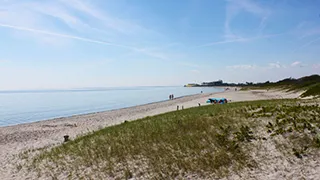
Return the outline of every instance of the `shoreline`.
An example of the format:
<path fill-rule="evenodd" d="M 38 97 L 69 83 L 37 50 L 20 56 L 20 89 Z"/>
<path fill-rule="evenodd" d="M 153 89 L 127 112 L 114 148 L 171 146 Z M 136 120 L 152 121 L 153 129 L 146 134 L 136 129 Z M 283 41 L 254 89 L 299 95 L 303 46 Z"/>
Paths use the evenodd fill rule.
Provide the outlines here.
<path fill-rule="evenodd" d="M 292 93 L 277 91 L 253 90 L 255 91 L 235 91 L 231 89 L 221 92 L 207 93 L 183 96 L 172 100 L 168 100 L 124 108 L 99 112 L 71 116 L 52 119 L 29 123 L 0 127 L 0 166 L 5 168 L 0 169 L 0 176 L 5 179 L 21 179 L 17 177 L 13 178 L 12 175 L 15 175 L 14 168 L 15 162 L 20 162 L 16 155 L 26 150 L 54 146 L 63 143 L 63 136 L 68 134 L 71 140 L 72 139 L 103 128 L 123 123 L 125 121 L 131 121 L 147 117 L 165 113 L 177 110 L 177 105 L 184 106 L 184 109 L 198 106 L 198 102 L 202 105 L 206 105 L 206 100 L 210 97 L 225 97 L 232 102 L 258 100 L 269 99 L 294 98 L 299 97 L 300 93 Z"/>
<path fill-rule="evenodd" d="M 89 112 L 78 113 L 69 115 L 53 117 L 51 118 L 47 118 L 36 120 L 29 122 L 25 122 L 14 124 L 10 124 L 2 126 L 0 126 L 0 130 L 2 128 L 15 126 L 29 124 L 38 123 L 44 121 L 50 121 L 63 118 L 70 118 L 74 116 L 78 116 L 94 114 L 99 113 L 110 111 L 114 111 L 131 108 L 154 104 L 160 103 L 168 101 L 172 101 L 173 100 L 166 99 L 164 100 L 160 100 L 147 103 L 144 104 L 132 105 L 126 107 L 118 108 L 114 108 Z M 190 97 L 198 95 L 205 95 L 219 93 L 226 91 L 221 87 L 216 87 L 222 90 L 218 92 L 200 93 L 187 95 L 179 96 L 173 99 L 175 100 L 182 99 L 180 98 Z"/>
<path fill-rule="evenodd" d="M 37 120 L 33 122 L 28 122 L 16 124 L 1 126 L 0 125 L 0 129 L 3 128 L 15 126 L 25 125 L 30 124 L 34 124 L 46 121 L 50 121 L 67 118 L 71 118 L 75 116 L 91 115 L 94 114 L 100 113 L 117 111 L 122 110 L 141 107 L 149 105 L 157 104 L 170 101 L 177 100 L 189 97 L 193 97 L 199 95 L 211 95 L 224 92 L 225 91 L 223 91 L 219 92 L 203 93 L 187 95 L 177 97 L 172 100 L 166 99 L 168 100 L 164 100 L 156 101 L 148 103 L 136 105 L 120 108 L 118 108 L 106 110 L 99 111 L 86 113 L 81 113 L 68 116 L 64 116 L 51 118 L 39 120 Z"/>

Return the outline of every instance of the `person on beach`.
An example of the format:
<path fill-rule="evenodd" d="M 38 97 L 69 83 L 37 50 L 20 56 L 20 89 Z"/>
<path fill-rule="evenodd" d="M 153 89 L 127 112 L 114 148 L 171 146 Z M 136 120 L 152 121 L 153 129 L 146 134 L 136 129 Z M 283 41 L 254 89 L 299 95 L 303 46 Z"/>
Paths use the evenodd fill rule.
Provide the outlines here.
<path fill-rule="evenodd" d="M 172 99 L 174 99 L 174 95 L 172 93 Z"/>
<path fill-rule="evenodd" d="M 172 95 L 169 95 L 169 99 L 171 100 L 172 99 Z"/>

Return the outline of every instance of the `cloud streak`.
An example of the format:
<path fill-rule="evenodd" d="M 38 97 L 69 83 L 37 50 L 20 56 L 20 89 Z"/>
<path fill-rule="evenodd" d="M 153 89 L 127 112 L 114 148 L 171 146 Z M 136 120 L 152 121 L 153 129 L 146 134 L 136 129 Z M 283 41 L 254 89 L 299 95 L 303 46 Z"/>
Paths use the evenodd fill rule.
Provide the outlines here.
<path fill-rule="evenodd" d="M 232 28 L 231 30 L 230 23 L 231 25 L 233 19 L 239 14 L 243 12 L 247 12 L 255 16 L 257 16 L 261 18 L 261 20 L 258 28 L 259 32 L 260 35 L 266 25 L 266 22 L 270 13 L 269 11 L 264 8 L 263 8 L 256 3 L 250 0 L 227 0 L 226 11 L 226 19 L 224 24 L 225 30 L 225 36 L 226 40 L 231 40 L 236 39 L 240 36 L 234 34 Z"/>
<path fill-rule="evenodd" d="M 51 44 L 62 40 L 54 37 L 68 39 L 90 43 L 127 49 L 153 58 L 164 60 L 170 60 L 168 53 L 158 50 L 153 50 L 149 48 L 143 48 L 143 43 L 148 44 L 151 38 L 153 43 L 155 39 L 163 42 L 165 38 L 163 35 L 157 32 L 146 28 L 127 19 L 117 18 L 117 14 L 108 14 L 108 9 L 100 9 L 99 6 L 88 1 L 70 0 L 46 1 L 34 1 L 22 2 L 14 0 L 10 1 L 4 3 L 0 1 L 0 27 L 10 29 L 15 31 L 23 31 L 32 34 L 33 39 L 38 38 L 42 42 L 49 43 Z M 109 41 L 102 40 L 99 38 L 102 36 Z"/>
<path fill-rule="evenodd" d="M 225 44 L 230 43 L 239 42 L 243 41 L 242 42 L 246 41 L 246 39 L 241 38 L 237 39 L 229 40 L 217 41 L 210 43 L 198 46 L 199 47 L 205 47 L 212 46 L 220 44 Z"/>
<path fill-rule="evenodd" d="M 226 66 L 227 69 L 238 70 L 254 70 L 256 69 L 261 70 L 265 69 L 263 70 L 281 69 L 285 69 L 294 68 L 298 66 L 301 67 L 305 67 L 308 65 L 301 65 L 303 64 L 299 61 L 296 61 L 290 64 L 283 64 L 279 62 L 271 62 L 265 65 L 259 65 L 243 64 L 238 65 Z M 319 67 L 319 63 L 318 66 L 316 65 L 312 66 L 315 68 L 316 67 Z"/>
<path fill-rule="evenodd" d="M 241 42 L 245 42 L 260 39 L 270 38 L 276 36 L 281 35 L 284 33 L 278 34 L 272 34 L 262 35 L 262 30 L 266 27 L 266 23 L 270 14 L 270 11 L 263 8 L 257 4 L 250 0 L 227 0 L 226 11 L 226 19 L 224 23 L 224 37 L 223 35 L 224 40 L 220 41 L 213 42 L 198 46 L 199 47 L 204 47 L 222 44 Z M 231 24 L 233 20 L 238 14 L 243 13 L 241 12 L 246 12 L 252 14 L 252 15 L 260 17 L 261 19 L 260 23 L 258 27 L 258 32 L 256 36 L 250 37 L 243 37 L 239 35 L 233 33 L 233 31 L 231 28 Z"/>
<path fill-rule="evenodd" d="M 202 45 L 198 46 L 199 47 L 203 47 L 212 46 L 220 44 L 224 44 L 238 42 L 247 42 L 255 40 L 270 38 L 271 38 L 282 35 L 287 34 L 285 33 L 280 33 L 276 34 L 273 34 L 263 35 L 255 37 L 243 38 L 238 38 L 230 40 L 228 40 L 218 41 Z"/>
<path fill-rule="evenodd" d="M 0 27 L 7 28 L 15 30 L 24 31 L 32 33 L 46 35 L 63 38 L 75 40 L 90 43 L 103 45 L 117 47 L 126 49 L 141 53 L 142 54 L 152 57 L 163 60 L 170 60 L 170 58 L 165 54 L 167 53 L 152 51 L 145 48 L 139 48 L 115 43 L 104 41 L 88 38 L 87 38 L 65 34 L 58 33 L 42 30 L 31 28 L 18 26 L 0 23 Z"/>
<path fill-rule="evenodd" d="M 275 63 L 270 63 L 268 64 L 268 68 L 272 69 L 277 68 L 277 69 L 280 68 L 285 67 L 279 63 L 281 62 L 277 62 Z"/>
<path fill-rule="evenodd" d="M 3 2 L 0 1 L 0 5 L 1 9 L 0 14 L 0 23 L 12 26 L 22 27 L 49 32 L 49 33 L 60 32 L 65 35 L 66 34 L 77 37 L 91 37 L 82 39 L 81 40 L 98 40 L 102 36 L 112 42 L 118 42 L 112 44 L 131 44 L 140 45 L 144 42 L 159 40 L 163 42 L 165 36 L 158 32 L 147 28 L 136 22 L 133 17 L 125 18 L 118 18 L 120 15 L 116 13 L 108 13 L 109 8 L 100 8 L 98 1 L 65 0 L 49 1 L 29 1 L 25 2 L 14 0 Z M 39 36 L 40 40 L 45 41 L 41 36 Z M 45 34 L 42 31 L 41 34 Z"/>
<path fill-rule="evenodd" d="M 298 61 L 297 61 L 294 62 L 290 65 L 292 66 L 295 67 L 293 66 L 298 66 L 298 65 L 302 63 Z"/>
<path fill-rule="evenodd" d="M 304 44 L 297 49 L 302 49 L 307 47 L 314 43 L 318 42 L 319 40 L 320 42 L 320 37 L 316 38 Z"/>
<path fill-rule="evenodd" d="M 231 66 L 227 66 L 226 68 L 229 69 L 239 69 L 246 70 L 251 69 L 255 69 L 258 67 L 255 65 L 235 65 Z"/>
<path fill-rule="evenodd" d="M 320 31 L 320 26 L 319 26 L 313 22 L 309 21 L 302 21 L 304 22 L 300 22 L 292 31 L 292 35 L 296 36 L 298 40 L 310 39 L 308 41 L 299 46 L 293 50 L 295 52 L 299 50 L 303 49 L 319 41 L 320 41 L 320 35 L 319 37 Z"/>
<path fill-rule="evenodd" d="M 92 39 L 76 36 L 69 35 L 65 34 L 56 33 L 42 30 L 30 28 L 25 27 L 17 26 L 6 24 L 0 23 L 0 27 L 2 27 L 16 30 L 25 31 L 33 33 L 48 35 L 53 36 L 64 38 L 77 40 L 91 43 L 100 44 L 119 47 L 130 49 L 136 49 L 129 46 L 122 45 L 109 42 L 98 40 Z"/>

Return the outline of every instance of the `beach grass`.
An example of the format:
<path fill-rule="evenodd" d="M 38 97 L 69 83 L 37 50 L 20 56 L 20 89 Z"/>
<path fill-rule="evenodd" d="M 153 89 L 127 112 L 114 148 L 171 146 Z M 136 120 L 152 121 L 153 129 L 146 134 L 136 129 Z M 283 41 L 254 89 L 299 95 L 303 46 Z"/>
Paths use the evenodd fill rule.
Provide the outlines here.
<path fill-rule="evenodd" d="M 251 85 L 249 85 L 242 87 L 242 91 L 258 89 L 275 89 L 290 92 L 295 92 L 302 91 L 301 97 L 309 97 L 311 96 L 316 97 L 320 97 L 320 76 L 316 74 L 314 75 L 302 77 L 298 79 L 289 78 L 281 80 L 277 82 L 273 83 L 268 82 Z"/>
<path fill-rule="evenodd" d="M 67 178 L 73 179 L 77 178 L 98 178 L 129 179 L 133 177 L 146 179 L 199 178 L 219 178 L 226 177 L 233 173 L 239 173 L 245 169 L 258 169 L 259 163 L 250 153 L 257 149 L 255 145 L 263 142 L 277 138 L 277 149 L 290 157 L 302 158 L 306 154 L 311 154 L 319 150 L 320 144 L 320 108 L 316 101 L 310 100 L 264 100 L 262 101 L 242 102 L 219 105 L 204 106 L 167 113 L 130 122 L 125 122 L 119 125 L 108 127 L 75 139 L 53 148 L 42 149 L 32 156 L 25 155 L 27 160 L 23 166 L 19 165 L 19 170 L 24 168 L 37 173 L 38 177 Z"/>
<path fill-rule="evenodd" d="M 304 97 L 313 96 L 320 97 L 320 83 L 317 83 L 312 85 L 300 96 Z"/>

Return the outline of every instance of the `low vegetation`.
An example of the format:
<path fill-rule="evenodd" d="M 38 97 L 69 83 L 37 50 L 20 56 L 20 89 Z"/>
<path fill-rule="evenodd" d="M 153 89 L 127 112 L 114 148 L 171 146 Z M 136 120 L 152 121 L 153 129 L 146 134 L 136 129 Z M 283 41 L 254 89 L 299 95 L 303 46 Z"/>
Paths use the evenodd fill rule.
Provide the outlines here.
<path fill-rule="evenodd" d="M 320 76 L 318 75 L 312 75 L 310 76 L 306 76 L 298 79 L 290 78 L 284 79 L 277 82 L 269 82 L 253 84 L 253 83 L 242 86 L 245 87 L 241 90 L 256 89 L 265 89 L 274 88 L 281 89 L 289 91 L 304 91 L 304 93 L 300 96 L 303 97 L 313 96 L 316 97 L 320 97 Z"/>
<path fill-rule="evenodd" d="M 257 150 L 257 144 L 274 142 L 277 149 L 289 158 L 304 158 L 305 154 L 311 155 L 319 152 L 320 142 L 320 108 L 318 102 L 311 100 L 272 100 L 266 101 L 243 102 L 220 105 L 210 105 L 173 112 L 124 123 L 97 131 L 85 136 L 80 137 L 56 147 L 39 150 L 34 153 L 24 153 L 25 164 L 19 164 L 18 170 L 25 168 L 38 174 L 38 177 L 67 178 L 101 178 L 128 179 L 133 177 L 147 179 L 160 178 L 217 178 L 226 177 L 233 173 L 239 173 L 244 170 L 258 168 L 260 163 L 250 153 Z M 267 154 L 270 152 L 262 152 Z"/>
<path fill-rule="evenodd" d="M 320 83 L 316 83 L 316 84 L 309 86 L 305 92 L 301 95 L 302 97 L 315 96 L 320 97 Z"/>

